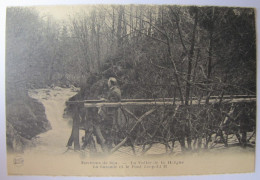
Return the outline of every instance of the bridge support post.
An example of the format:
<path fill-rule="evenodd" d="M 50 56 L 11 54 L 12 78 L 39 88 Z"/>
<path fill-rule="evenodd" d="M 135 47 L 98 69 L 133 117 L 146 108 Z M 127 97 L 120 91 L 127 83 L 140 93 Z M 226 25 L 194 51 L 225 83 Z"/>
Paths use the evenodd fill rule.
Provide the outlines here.
<path fill-rule="evenodd" d="M 80 123 L 79 112 L 80 111 L 76 110 L 73 117 L 73 126 L 72 133 L 74 145 L 74 150 L 80 150 L 79 135 L 79 127 Z"/>

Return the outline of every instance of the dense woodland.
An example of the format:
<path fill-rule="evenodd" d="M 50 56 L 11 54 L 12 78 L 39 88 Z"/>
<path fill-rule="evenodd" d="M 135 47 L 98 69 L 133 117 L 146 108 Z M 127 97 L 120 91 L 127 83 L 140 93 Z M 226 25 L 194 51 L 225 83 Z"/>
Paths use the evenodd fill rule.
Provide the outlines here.
<path fill-rule="evenodd" d="M 184 107 L 191 105 L 193 99 L 206 99 L 206 106 L 190 108 L 183 110 L 179 109 L 180 113 L 189 114 L 188 120 L 189 134 L 208 138 L 219 130 L 212 126 L 218 124 L 220 119 L 225 119 L 224 110 L 228 113 L 230 109 L 225 106 L 217 108 L 207 104 L 210 96 L 239 95 L 256 95 L 256 43 L 255 14 L 254 9 L 243 8 L 179 6 L 111 5 L 89 6 L 76 13 L 72 14 L 62 21 L 58 21 L 52 16 L 41 16 L 36 8 L 20 7 L 13 7 L 7 8 L 6 30 L 6 90 L 7 124 L 13 127 L 22 138 L 29 139 L 37 134 L 51 128 L 46 120 L 38 121 L 43 123 L 38 131 L 29 136 L 22 133 L 28 130 L 22 124 L 26 122 L 26 118 L 18 119 L 24 111 L 28 111 L 30 122 L 37 118 L 37 112 L 32 110 L 32 106 L 29 102 L 33 101 L 28 95 L 28 89 L 58 86 L 67 87 L 74 86 L 81 87 L 76 99 L 94 99 L 105 97 L 107 90 L 107 79 L 112 76 L 117 79 L 121 89 L 123 98 L 175 98 L 181 101 Z M 255 102 L 248 105 L 236 105 L 245 107 L 242 114 L 247 114 L 251 130 L 255 125 Z M 13 110 L 15 105 L 21 109 L 15 116 Z M 204 123 L 203 130 L 199 124 Z M 20 105 L 25 102 L 26 106 Z M 31 126 L 40 127 L 36 124 Z M 171 129 L 178 129 L 176 126 Z"/>

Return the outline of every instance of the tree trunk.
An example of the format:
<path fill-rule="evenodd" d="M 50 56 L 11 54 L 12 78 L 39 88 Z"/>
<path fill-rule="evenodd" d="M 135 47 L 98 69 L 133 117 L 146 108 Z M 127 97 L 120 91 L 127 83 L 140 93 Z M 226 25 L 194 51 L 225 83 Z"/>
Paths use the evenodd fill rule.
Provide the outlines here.
<path fill-rule="evenodd" d="M 191 77 L 192 67 L 192 63 L 194 52 L 195 40 L 196 30 L 198 19 L 198 10 L 199 9 L 195 8 L 194 26 L 193 27 L 192 36 L 191 47 L 188 56 L 188 68 L 186 82 L 186 86 L 185 101 L 185 105 L 189 105 L 190 92 L 191 88 L 191 83 L 190 85 Z M 189 119 L 187 119 L 186 126 L 186 134 L 185 132 L 187 139 L 188 149 L 191 150 L 191 140 L 192 142 L 191 133 L 191 120 Z"/>
<path fill-rule="evenodd" d="M 122 24 L 123 12 L 123 8 L 121 5 L 119 8 L 118 20 L 117 29 L 117 46 L 120 47 L 122 43 L 122 38 L 121 40 L 122 34 Z"/>
<path fill-rule="evenodd" d="M 212 9 L 212 13 L 210 26 L 209 31 L 209 48 L 208 57 L 207 72 L 207 80 L 208 80 L 207 84 L 208 84 L 211 82 L 209 81 L 211 77 L 212 66 L 211 68 L 212 61 L 212 57 L 213 41 L 214 25 L 214 6 Z M 207 92 L 206 104 L 207 103 L 208 103 L 210 96 L 211 92 Z"/>
<path fill-rule="evenodd" d="M 196 30 L 198 19 L 198 10 L 196 7 L 195 12 L 194 23 L 192 35 L 191 47 L 188 55 L 188 66 L 187 77 L 186 88 L 185 101 L 185 105 L 188 105 L 189 101 L 191 85 L 190 84 L 192 68 L 192 63 L 194 52 L 195 40 Z"/>

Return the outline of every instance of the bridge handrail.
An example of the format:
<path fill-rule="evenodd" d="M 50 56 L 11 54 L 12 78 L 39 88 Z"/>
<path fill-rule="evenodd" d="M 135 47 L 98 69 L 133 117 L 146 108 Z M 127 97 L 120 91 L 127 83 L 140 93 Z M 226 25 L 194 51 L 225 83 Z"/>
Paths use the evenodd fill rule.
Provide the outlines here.
<path fill-rule="evenodd" d="M 151 99 L 151 98 L 149 99 L 123 99 L 121 100 L 122 104 L 124 102 L 128 103 L 126 102 L 169 102 L 180 101 L 180 99 L 178 98 L 157 98 Z M 210 96 L 209 100 L 210 99 L 226 99 L 243 98 L 256 98 L 256 95 L 224 95 L 223 97 L 217 96 Z M 87 103 L 109 103 L 109 101 L 100 99 L 101 100 L 88 100 L 70 101 L 65 102 L 68 104 Z M 195 101 L 199 99 L 197 97 L 194 97 L 191 99 Z M 202 97 L 201 100 L 206 99 L 206 97 Z"/>
<path fill-rule="evenodd" d="M 182 105 L 182 102 L 180 101 L 162 101 L 144 102 L 124 102 L 120 101 L 122 102 L 109 102 L 91 103 L 84 103 L 84 107 L 86 108 L 101 107 L 112 107 L 129 106 L 163 106 L 178 105 Z M 256 101 L 256 98 L 251 97 L 249 98 L 242 98 L 224 99 L 223 98 L 222 103 L 232 103 L 245 102 L 249 102 Z M 206 100 L 200 100 L 202 101 L 197 100 L 193 100 L 192 105 L 201 104 L 205 104 L 206 102 Z M 211 104 L 218 103 L 219 101 L 219 99 L 210 99 L 209 102 Z"/>

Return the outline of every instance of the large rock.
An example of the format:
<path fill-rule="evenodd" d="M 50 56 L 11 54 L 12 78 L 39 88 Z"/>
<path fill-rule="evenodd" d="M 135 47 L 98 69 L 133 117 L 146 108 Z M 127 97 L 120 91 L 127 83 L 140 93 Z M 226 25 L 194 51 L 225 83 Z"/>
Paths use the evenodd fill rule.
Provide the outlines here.
<path fill-rule="evenodd" d="M 24 138 L 20 135 L 18 133 L 13 127 L 12 124 L 7 121 L 6 124 L 6 136 L 7 146 L 7 150 L 9 153 L 12 152 L 19 152 L 19 153 L 23 152 L 26 147 L 31 144 L 29 140 L 25 138 Z"/>
<path fill-rule="evenodd" d="M 21 151 L 26 146 L 26 142 L 30 140 L 34 137 L 39 134 L 47 131 L 51 129 L 51 126 L 45 115 L 45 109 L 43 105 L 39 102 L 36 100 L 29 97 L 26 98 L 26 99 L 14 101 L 8 104 L 6 108 L 6 112 L 7 126 L 6 130 L 7 140 L 7 149 L 10 150 L 17 151 Z"/>

